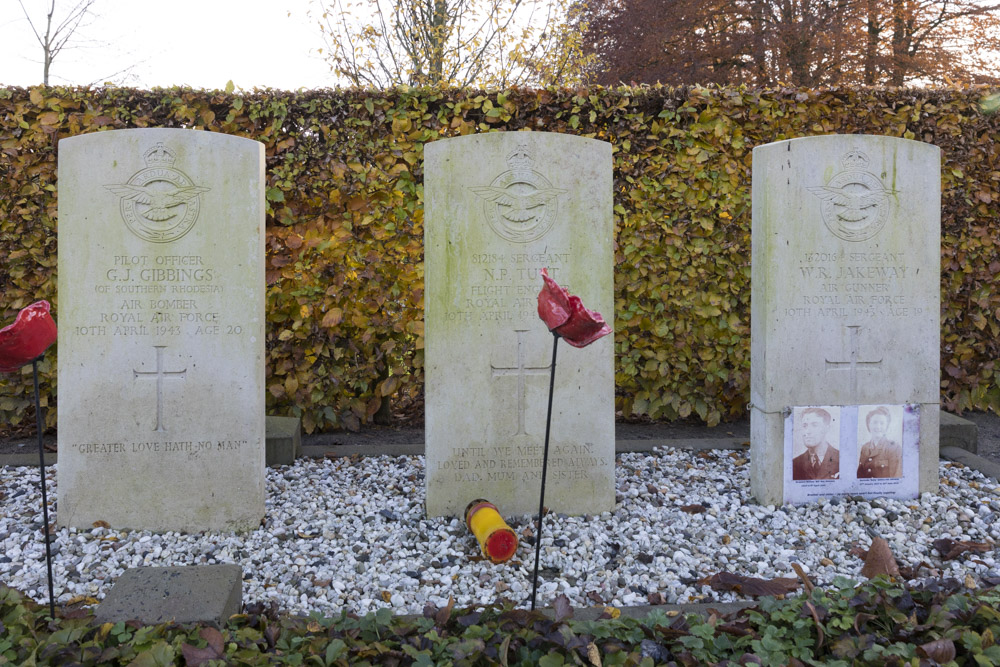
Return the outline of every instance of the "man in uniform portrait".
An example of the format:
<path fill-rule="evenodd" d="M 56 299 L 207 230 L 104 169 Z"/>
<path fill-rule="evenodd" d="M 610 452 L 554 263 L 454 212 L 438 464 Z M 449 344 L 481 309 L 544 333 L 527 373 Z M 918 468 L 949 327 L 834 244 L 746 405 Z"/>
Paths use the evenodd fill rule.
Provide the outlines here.
<path fill-rule="evenodd" d="M 831 421 L 831 413 L 821 408 L 811 407 L 803 410 L 799 419 L 799 426 L 802 436 L 802 441 L 806 451 L 792 459 L 792 479 L 797 481 L 810 480 L 828 480 L 839 479 L 840 473 L 839 450 L 828 442 L 827 435 Z"/>
<path fill-rule="evenodd" d="M 887 433 L 891 420 L 890 412 L 886 407 L 880 406 L 868 412 L 866 419 L 866 425 L 871 438 L 861 447 L 857 472 L 857 478 L 902 478 L 902 449 L 900 444 L 887 437 Z"/>

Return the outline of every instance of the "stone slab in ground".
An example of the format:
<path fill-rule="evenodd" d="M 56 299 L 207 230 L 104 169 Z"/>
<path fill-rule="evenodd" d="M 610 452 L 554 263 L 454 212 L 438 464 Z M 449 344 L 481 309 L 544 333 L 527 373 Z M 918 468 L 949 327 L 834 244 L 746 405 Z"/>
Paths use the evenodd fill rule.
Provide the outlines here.
<path fill-rule="evenodd" d="M 979 430 L 977 424 L 973 421 L 942 411 L 940 415 L 940 447 L 958 447 L 974 454 L 978 454 Z"/>
<path fill-rule="evenodd" d="M 267 416 L 266 421 L 266 466 L 292 465 L 297 457 L 302 456 L 301 429 L 301 419 L 294 417 L 285 417 Z"/>
<path fill-rule="evenodd" d="M 208 623 L 221 628 L 229 617 L 240 612 L 242 603 L 242 569 L 237 565 L 223 564 L 176 567 L 133 567 L 125 571 L 95 610 L 95 619 L 98 623 L 137 620 L 149 626 L 167 622 L 186 623 Z"/>

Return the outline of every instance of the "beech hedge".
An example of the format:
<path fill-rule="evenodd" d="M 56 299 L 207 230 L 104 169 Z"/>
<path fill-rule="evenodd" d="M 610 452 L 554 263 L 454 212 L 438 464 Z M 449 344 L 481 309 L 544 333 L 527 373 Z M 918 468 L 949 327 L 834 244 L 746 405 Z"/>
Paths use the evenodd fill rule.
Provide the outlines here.
<path fill-rule="evenodd" d="M 459 89 L 201 91 L 188 89 L 0 87 L 0 316 L 8 323 L 20 308 L 42 297 L 51 301 L 58 321 L 56 281 L 58 139 L 88 132 L 141 127 L 182 127 L 232 134 L 264 142 L 267 156 L 267 404 L 269 413 L 301 416 L 306 431 L 360 428 L 390 399 L 396 409 L 419 409 L 423 384 L 422 148 L 428 141 L 475 132 L 537 130 L 570 133 L 605 140 L 614 146 L 616 408 L 624 416 L 668 420 L 696 416 L 710 425 L 742 415 L 749 399 L 751 153 L 754 146 L 798 136 L 834 133 L 866 133 L 923 140 L 942 148 L 942 273 L 941 400 L 946 410 L 1000 410 L 1000 310 L 998 232 L 1000 224 L 1000 114 L 989 114 L 982 101 L 995 91 L 978 87 L 941 89 L 641 87 L 488 91 Z M 0 420 L 16 424 L 32 419 L 30 368 L 19 376 L 0 377 Z M 43 403 L 55 405 L 56 351 L 51 351 L 42 367 Z"/>

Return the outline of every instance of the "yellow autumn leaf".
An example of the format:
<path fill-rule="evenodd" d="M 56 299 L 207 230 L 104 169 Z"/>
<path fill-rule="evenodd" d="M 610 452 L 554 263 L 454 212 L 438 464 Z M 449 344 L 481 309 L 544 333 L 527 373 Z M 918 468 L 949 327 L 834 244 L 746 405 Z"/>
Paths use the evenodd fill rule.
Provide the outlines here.
<path fill-rule="evenodd" d="M 343 320 L 343 310 L 340 308 L 332 308 L 325 315 L 321 323 L 323 327 L 335 327 Z"/>

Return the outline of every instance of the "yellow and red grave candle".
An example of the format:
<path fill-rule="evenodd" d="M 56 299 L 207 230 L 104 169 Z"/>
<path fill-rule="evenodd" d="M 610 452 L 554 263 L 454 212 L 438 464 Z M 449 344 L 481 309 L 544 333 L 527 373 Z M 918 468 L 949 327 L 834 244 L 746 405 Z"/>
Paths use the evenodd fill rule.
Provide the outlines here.
<path fill-rule="evenodd" d="M 518 538 L 516 534 L 505 522 L 495 505 L 483 499 L 478 499 L 473 501 L 466 507 L 465 518 L 467 525 L 478 541 L 484 556 L 494 563 L 502 563 L 513 557 L 518 545 Z"/>

